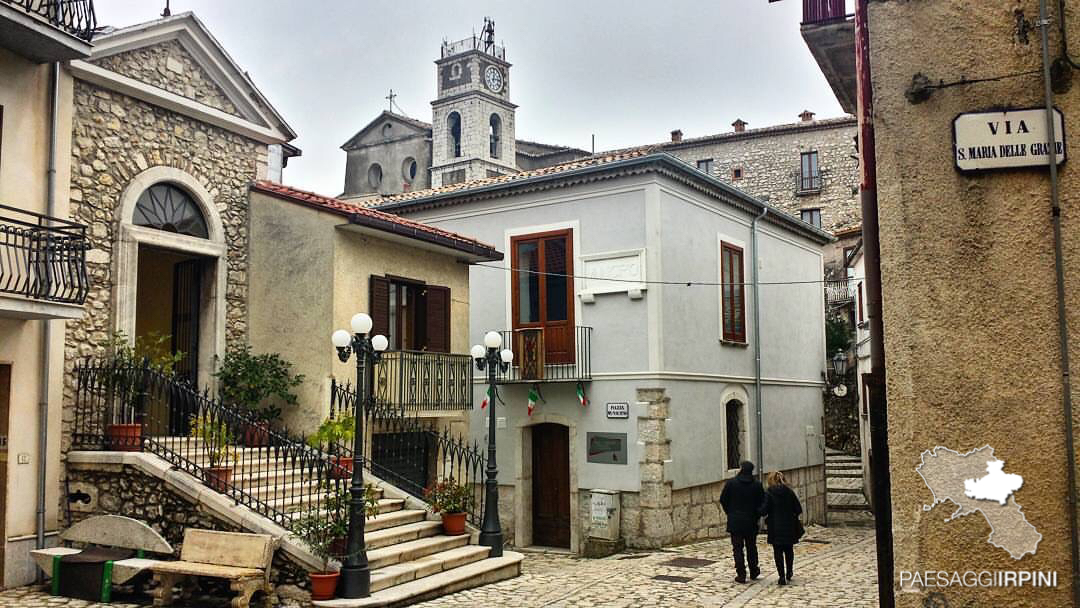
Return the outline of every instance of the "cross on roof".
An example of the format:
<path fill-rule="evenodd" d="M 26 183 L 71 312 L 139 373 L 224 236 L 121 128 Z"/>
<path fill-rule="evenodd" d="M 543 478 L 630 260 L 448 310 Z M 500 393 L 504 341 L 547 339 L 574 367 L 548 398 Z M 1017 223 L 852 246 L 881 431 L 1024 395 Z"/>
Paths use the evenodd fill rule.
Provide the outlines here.
<path fill-rule="evenodd" d="M 389 110 L 391 113 L 393 112 L 394 100 L 398 95 L 393 92 L 392 88 L 391 88 L 388 95 L 385 99 L 389 100 Z"/>

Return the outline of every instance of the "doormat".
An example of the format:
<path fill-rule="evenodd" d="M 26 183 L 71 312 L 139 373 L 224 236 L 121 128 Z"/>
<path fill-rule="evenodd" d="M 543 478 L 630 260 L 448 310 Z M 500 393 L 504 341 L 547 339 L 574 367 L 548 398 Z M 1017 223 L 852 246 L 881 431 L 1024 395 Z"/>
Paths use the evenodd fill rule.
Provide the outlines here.
<path fill-rule="evenodd" d="M 690 577 L 679 576 L 663 575 L 657 575 L 652 577 L 652 580 L 655 580 L 668 582 L 685 583 L 690 581 L 693 579 Z"/>
<path fill-rule="evenodd" d="M 702 559 L 698 558 L 680 557 L 668 561 L 657 564 L 661 566 L 668 566 L 684 568 L 700 568 L 715 563 L 715 560 Z"/>

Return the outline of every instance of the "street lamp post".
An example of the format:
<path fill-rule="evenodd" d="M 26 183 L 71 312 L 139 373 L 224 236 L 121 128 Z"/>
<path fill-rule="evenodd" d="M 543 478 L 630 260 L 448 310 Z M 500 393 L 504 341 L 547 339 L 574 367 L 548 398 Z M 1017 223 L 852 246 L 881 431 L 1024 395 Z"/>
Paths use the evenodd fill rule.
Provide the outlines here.
<path fill-rule="evenodd" d="M 843 383 L 847 368 L 847 356 L 843 350 L 838 350 L 832 359 L 833 370 L 838 384 Z"/>
<path fill-rule="evenodd" d="M 332 341 L 342 362 L 347 362 L 352 354 L 356 355 L 356 386 L 357 394 L 354 415 L 355 426 L 353 452 L 354 462 L 350 487 L 349 522 L 347 541 L 347 552 L 341 572 L 339 593 L 342 598 L 362 598 L 370 596 L 370 572 L 365 545 L 365 522 L 366 518 L 365 491 L 363 476 L 363 453 L 364 441 L 363 424 L 364 414 L 363 409 L 371 398 L 374 378 L 374 366 L 388 346 L 388 339 L 382 335 L 367 337 L 373 325 L 371 316 L 360 312 L 351 318 L 352 335 L 344 329 L 333 332 Z"/>
<path fill-rule="evenodd" d="M 496 418 L 494 397 L 497 374 L 500 370 L 504 372 L 508 370 L 513 359 L 513 352 L 509 349 L 498 350 L 502 343 L 501 335 L 495 331 L 489 331 L 485 336 L 483 345 L 474 345 L 471 350 L 471 354 L 475 361 L 478 369 L 482 371 L 486 370 L 489 400 L 488 451 L 486 472 L 484 512 L 479 544 L 490 547 L 489 557 L 500 557 L 503 552 L 503 536 L 499 517 L 496 456 Z"/>

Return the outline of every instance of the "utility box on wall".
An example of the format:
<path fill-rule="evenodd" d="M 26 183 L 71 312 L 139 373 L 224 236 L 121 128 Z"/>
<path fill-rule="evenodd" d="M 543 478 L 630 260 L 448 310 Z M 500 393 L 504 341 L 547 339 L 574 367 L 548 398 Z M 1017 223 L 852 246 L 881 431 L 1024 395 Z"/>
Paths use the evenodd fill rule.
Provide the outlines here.
<path fill-rule="evenodd" d="M 584 553 L 586 557 L 604 557 L 616 553 L 624 548 L 624 543 L 621 537 L 621 519 L 620 496 L 618 491 L 595 489 L 591 492 L 589 508 L 589 532 L 586 540 Z"/>

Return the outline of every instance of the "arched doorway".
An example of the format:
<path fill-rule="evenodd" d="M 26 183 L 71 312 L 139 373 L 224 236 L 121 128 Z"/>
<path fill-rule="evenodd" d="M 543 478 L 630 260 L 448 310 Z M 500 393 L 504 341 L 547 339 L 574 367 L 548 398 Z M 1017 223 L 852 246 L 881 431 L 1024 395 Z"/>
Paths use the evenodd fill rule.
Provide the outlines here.
<path fill-rule="evenodd" d="M 177 169 L 156 166 L 136 176 L 125 189 L 118 211 L 120 229 L 115 258 L 116 281 L 114 314 L 116 330 L 161 354 L 182 353 L 175 371 L 200 386 L 209 387 L 214 369 L 214 356 L 222 353 L 224 345 L 225 242 L 222 223 L 211 196 L 195 178 Z M 169 432 L 182 432 L 183 420 L 178 422 Z"/>
<path fill-rule="evenodd" d="M 538 546 L 571 548 L 571 514 L 569 445 L 569 428 L 561 424 L 543 423 L 531 427 L 532 441 L 532 543 Z"/>

